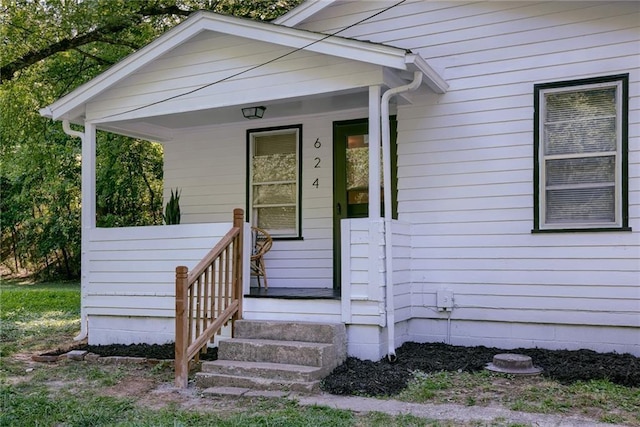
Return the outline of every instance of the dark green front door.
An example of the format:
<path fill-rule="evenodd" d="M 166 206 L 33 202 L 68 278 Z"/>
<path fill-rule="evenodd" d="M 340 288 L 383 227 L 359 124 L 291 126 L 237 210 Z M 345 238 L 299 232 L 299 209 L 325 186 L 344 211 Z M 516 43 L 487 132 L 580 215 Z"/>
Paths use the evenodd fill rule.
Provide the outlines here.
<path fill-rule="evenodd" d="M 368 118 L 348 121 L 334 122 L 333 128 L 334 148 L 334 213 L 333 217 L 334 253 L 334 288 L 340 288 L 341 276 L 341 252 L 340 220 L 346 218 L 360 218 L 368 216 L 369 189 L 369 161 Z M 391 121 L 391 153 L 393 209 L 395 218 L 396 172 L 396 122 L 394 117 Z M 382 173 L 381 171 L 380 182 L 382 194 Z"/>

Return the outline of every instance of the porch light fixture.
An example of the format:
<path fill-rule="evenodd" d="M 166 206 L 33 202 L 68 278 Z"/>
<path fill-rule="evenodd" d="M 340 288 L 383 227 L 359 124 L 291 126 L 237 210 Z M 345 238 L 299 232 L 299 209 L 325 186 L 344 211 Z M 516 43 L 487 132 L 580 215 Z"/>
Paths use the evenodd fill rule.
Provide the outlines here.
<path fill-rule="evenodd" d="M 266 109 L 266 107 L 262 106 L 253 106 L 255 107 L 250 107 L 242 108 L 242 113 L 245 119 L 258 119 L 262 118 Z"/>

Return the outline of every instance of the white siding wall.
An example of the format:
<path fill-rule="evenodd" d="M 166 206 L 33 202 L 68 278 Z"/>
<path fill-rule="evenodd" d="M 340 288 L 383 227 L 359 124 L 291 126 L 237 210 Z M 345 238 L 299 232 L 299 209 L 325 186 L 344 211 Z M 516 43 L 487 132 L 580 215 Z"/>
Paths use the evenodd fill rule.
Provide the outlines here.
<path fill-rule="evenodd" d="M 245 298 L 243 304 L 243 318 L 251 320 L 270 320 L 293 321 L 302 321 L 336 323 L 340 323 L 341 319 L 341 312 L 340 301 L 331 299 L 313 300 L 287 299 L 257 298 Z"/>
<path fill-rule="evenodd" d="M 411 315 L 417 319 L 446 319 L 435 310 L 435 291 L 445 287 L 454 290 L 452 342 L 462 344 L 498 343 L 504 347 L 521 345 L 627 351 L 640 355 L 640 112 L 640 4 L 636 2 L 488 2 L 468 4 L 453 2 L 408 2 L 342 34 L 412 49 L 441 71 L 451 87 L 443 96 L 422 91 L 413 106 L 399 108 L 399 219 L 412 223 L 412 277 L 414 301 Z M 533 234 L 533 84 L 538 83 L 608 75 L 630 73 L 629 152 L 629 213 L 632 232 Z M 301 27 L 330 32 L 367 16 L 392 2 L 356 2 L 332 6 Z M 430 340 L 442 338 L 442 327 L 435 322 L 415 320 L 408 329 L 407 339 Z"/>
<path fill-rule="evenodd" d="M 181 207 L 183 223 L 192 223 L 226 221 L 234 208 L 246 208 L 246 129 L 302 124 L 302 240 L 275 240 L 272 248 L 266 255 L 266 265 L 270 287 L 308 287 L 331 288 L 333 284 L 332 216 L 333 212 L 332 125 L 334 121 L 366 117 L 368 111 L 364 109 L 338 112 L 322 115 L 306 116 L 275 120 L 246 121 L 241 124 L 204 129 L 186 134 L 165 145 L 165 167 L 164 182 L 166 199 L 171 188 L 182 188 Z M 321 148 L 314 147 L 315 140 L 320 140 Z M 321 158 L 319 168 L 315 168 L 317 158 Z M 319 184 L 317 188 L 312 184 L 317 178 Z"/>
<path fill-rule="evenodd" d="M 366 218 L 342 220 L 341 226 L 342 250 L 342 321 L 348 325 L 348 355 L 377 361 L 388 353 L 388 332 L 385 326 L 387 322 L 385 304 L 386 298 L 385 287 L 380 285 L 386 281 L 385 274 L 384 220 L 371 221 Z M 396 336 L 397 347 L 406 341 L 406 322 L 411 319 L 412 311 L 413 289 L 411 283 L 411 224 L 394 220 L 392 224 L 394 301 L 395 322 L 403 325 Z"/>
<path fill-rule="evenodd" d="M 402 322 L 411 319 L 412 315 L 413 296 L 412 277 L 411 269 L 412 267 L 412 243 L 411 224 L 403 221 L 394 221 L 392 222 L 393 266 L 394 300 L 395 316 L 395 322 Z"/>
<path fill-rule="evenodd" d="M 89 333 L 89 344 L 95 345 L 118 343 L 128 344 L 137 343 L 165 343 L 174 341 L 175 323 L 175 267 L 182 265 L 193 268 L 230 229 L 233 224 L 228 221 L 224 223 L 115 228 L 100 228 L 91 230 L 89 240 L 89 272 L 82 272 L 88 276 L 88 285 L 83 290 L 83 307 L 88 317 Z M 227 220 L 232 216 L 228 213 Z"/>
<path fill-rule="evenodd" d="M 384 325 L 383 295 L 379 285 L 382 281 L 384 272 L 381 268 L 383 264 L 376 263 L 384 261 L 384 248 L 382 238 L 383 225 L 382 221 L 373 222 L 364 217 L 356 219 L 345 219 L 341 221 L 341 253 L 343 262 L 342 269 L 342 304 L 343 322 L 349 325 Z"/>

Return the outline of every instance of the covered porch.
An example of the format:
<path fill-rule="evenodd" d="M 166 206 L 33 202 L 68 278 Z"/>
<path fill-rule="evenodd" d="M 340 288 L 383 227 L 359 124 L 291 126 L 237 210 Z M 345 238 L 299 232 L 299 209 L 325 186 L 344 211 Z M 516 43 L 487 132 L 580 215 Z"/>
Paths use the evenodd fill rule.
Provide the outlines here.
<path fill-rule="evenodd" d="M 383 338 L 382 328 L 408 313 L 394 309 L 394 298 L 408 298 L 409 268 L 407 255 L 394 265 L 392 259 L 410 249 L 410 226 L 392 218 L 389 206 L 381 213 L 381 200 L 392 200 L 391 188 L 390 117 L 396 104 L 411 103 L 411 91 L 445 92 L 448 84 L 419 56 L 399 48 L 303 31 L 281 26 L 200 12 L 88 83 L 41 111 L 43 115 L 62 121 L 68 134 L 82 138 L 82 301 L 83 334 L 93 343 L 165 342 L 173 340 L 174 299 L 173 272 L 179 264 L 192 268 L 230 227 L 231 211 L 242 206 L 248 224 L 268 228 L 274 236 L 274 247 L 266 256 L 269 290 L 253 287 L 248 270 L 251 243 L 245 230 L 242 316 L 248 319 L 318 321 L 346 323 L 349 327 L 349 354 L 373 358 L 386 354 L 384 341 L 393 346 L 393 336 Z M 97 229 L 95 217 L 95 171 L 96 129 L 159 142 L 163 145 L 165 202 L 171 189 L 181 188 L 182 225 L 112 229 Z M 367 147 L 367 179 L 370 190 L 367 196 L 368 213 L 363 217 L 349 217 L 336 198 L 336 123 L 362 123 L 367 130 L 361 135 Z M 292 137 L 292 151 L 286 151 L 284 163 L 290 171 L 259 181 L 257 156 L 283 155 L 279 148 L 270 151 L 261 146 L 275 139 L 277 147 L 290 145 L 281 136 Z M 262 119 L 246 120 L 241 109 L 258 106 L 266 108 Z M 82 132 L 69 128 L 71 123 L 85 126 Z M 287 213 L 284 221 L 274 210 Z M 384 177 L 383 195 L 379 176 Z"/>

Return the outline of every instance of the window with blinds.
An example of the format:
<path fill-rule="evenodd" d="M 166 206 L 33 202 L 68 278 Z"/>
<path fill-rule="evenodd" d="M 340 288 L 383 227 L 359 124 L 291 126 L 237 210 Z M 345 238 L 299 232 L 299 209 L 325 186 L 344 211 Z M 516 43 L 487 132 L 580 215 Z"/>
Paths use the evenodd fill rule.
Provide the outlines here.
<path fill-rule="evenodd" d="M 536 107 L 535 113 L 536 129 L 536 202 L 535 229 L 543 230 L 608 228 L 625 226 L 626 195 L 622 192 L 626 184 L 626 101 L 627 81 L 623 75 L 616 77 L 539 85 L 535 85 Z"/>
<path fill-rule="evenodd" d="M 299 207 L 300 203 L 299 192 L 300 163 L 299 159 L 300 133 L 301 127 L 297 127 L 254 131 L 249 131 L 249 153 L 250 157 L 249 168 L 249 202 L 253 225 L 265 229 L 274 237 L 299 237 Z"/>

